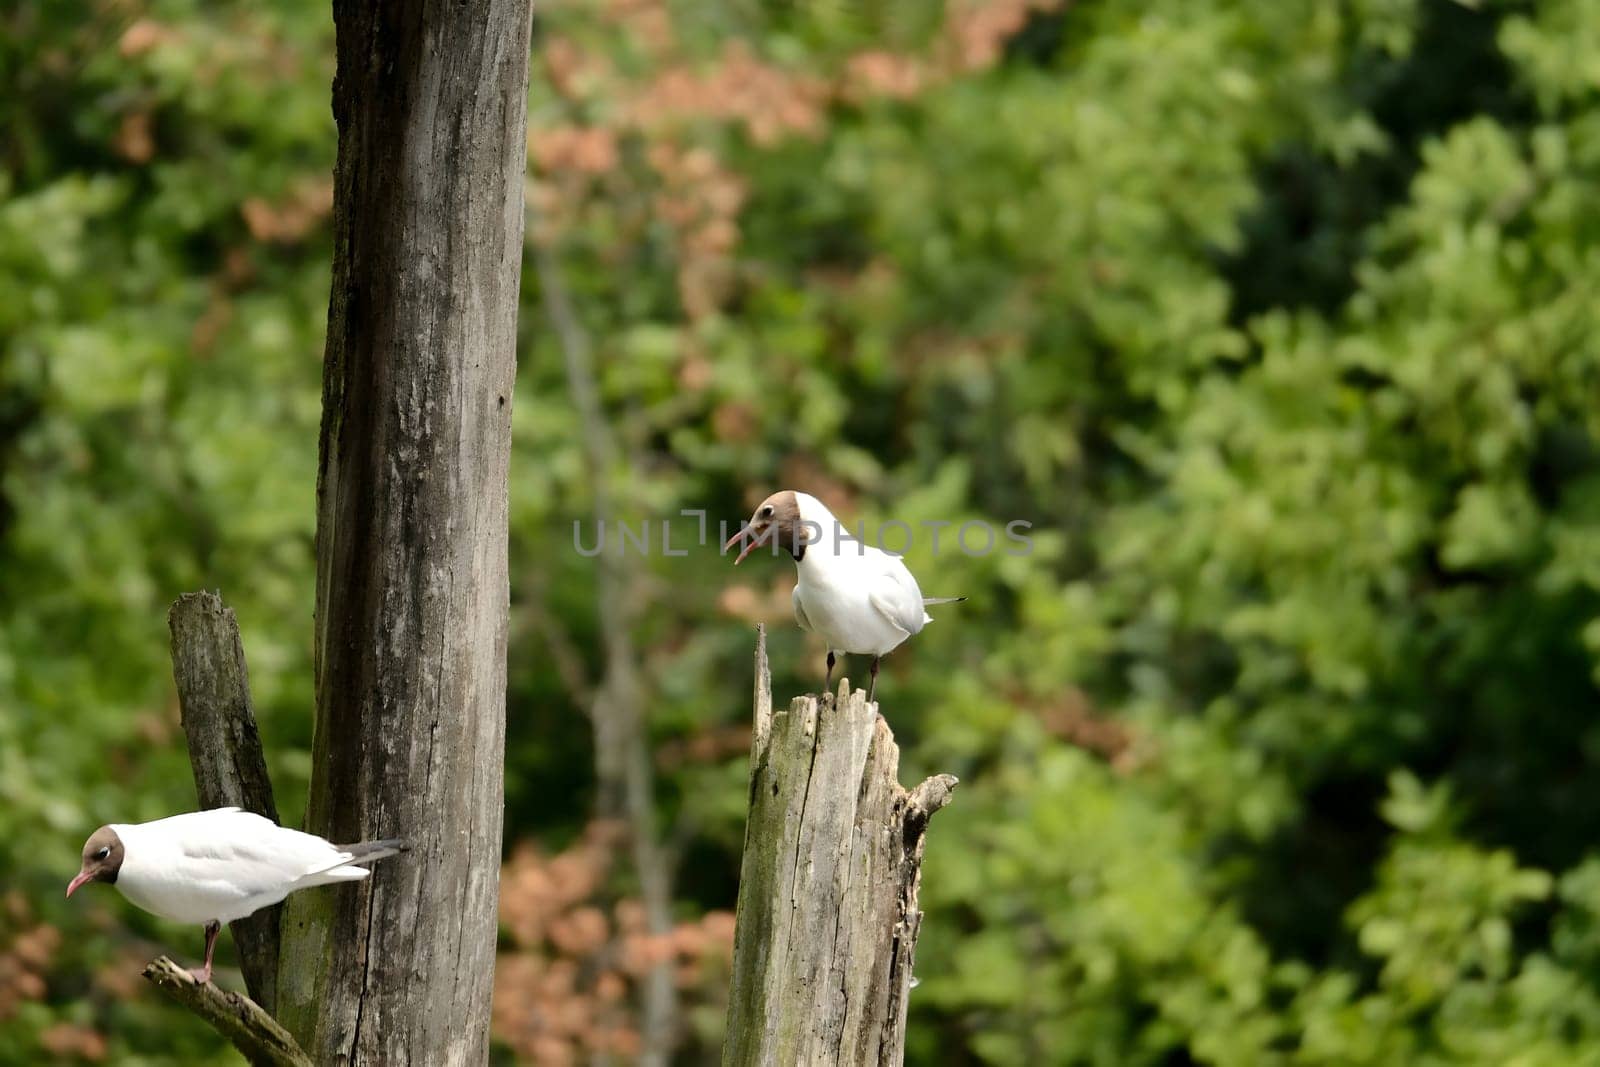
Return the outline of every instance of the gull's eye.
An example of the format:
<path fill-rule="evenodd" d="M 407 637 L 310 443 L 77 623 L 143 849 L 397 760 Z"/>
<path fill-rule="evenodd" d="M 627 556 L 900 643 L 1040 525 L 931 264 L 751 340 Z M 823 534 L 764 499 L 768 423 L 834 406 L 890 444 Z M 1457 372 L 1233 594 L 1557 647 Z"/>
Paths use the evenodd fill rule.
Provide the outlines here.
<path fill-rule="evenodd" d="M 94 858 L 99 859 L 104 859 L 108 857 L 110 852 L 109 847 L 102 846 L 94 855 Z"/>
<path fill-rule="evenodd" d="M 763 507 L 760 512 L 760 516 L 763 518 L 770 518 L 774 513 L 774 507 L 770 504 Z"/>

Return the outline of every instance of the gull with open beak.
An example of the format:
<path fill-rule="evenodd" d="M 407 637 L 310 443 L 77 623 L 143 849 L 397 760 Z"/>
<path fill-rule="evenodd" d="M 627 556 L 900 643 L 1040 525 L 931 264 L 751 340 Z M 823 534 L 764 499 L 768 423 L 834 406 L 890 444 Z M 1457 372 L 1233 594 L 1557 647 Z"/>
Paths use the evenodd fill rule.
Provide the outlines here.
<path fill-rule="evenodd" d="M 868 699 L 872 700 L 881 657 L 924 628 L 931 618 L 924 609 L 926 605 L 963 601 L 966 597 L 924 598 L 916 580 L 900 558 L 849 536 L 830 510 L 813 495 L 786 489 L 770 496 L 757 507 L 749 522 L 726 542 L 724 552 L 743 541 L 736 565 L 757 547 L 766 544 L 790 554 L 796 563 L 798 580 L 793 592 L 793 609 L 799 626 L 822 637 L 828 647 L 825 693 L 830 689 L 837 654 L 848 653 L 872 655 Z"/>
<path fill-rule="evenodd" d="M 178 815 L 144 824 L 110 824 L 97 829 L 83 846 L 81 870 L 66 887 L 68 897 L 85 884 L 98 881 L 115 885 L 124 897 L 145 910 L 172 921 L 205 925 L 206 941 L 204 968 L 190 972 L 201 983 L 210 981 L 215 944 L 222 925 L 283 900 L 291 892 L 313 886 L 367 878 L 370 872 L 363 865 L 407 849 L 400 839 L 337 846 L 320 837 L 279 826 L 262 816 L 231 807 Z"/>

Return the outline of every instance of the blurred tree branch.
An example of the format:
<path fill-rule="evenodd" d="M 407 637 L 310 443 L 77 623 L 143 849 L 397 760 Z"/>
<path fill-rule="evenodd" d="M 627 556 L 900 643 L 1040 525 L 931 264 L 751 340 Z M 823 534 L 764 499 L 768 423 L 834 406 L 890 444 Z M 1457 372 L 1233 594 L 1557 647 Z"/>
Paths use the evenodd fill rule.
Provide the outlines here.
<path fill-rule="evenodd" d="M 543 576 L 536 574 L 532 580 L 534 587 L 525 607 L 528 622 L 544 642 L 550 653 L 558 677 L 573 703 L 588 709 L 593 699 L 593 688 L 587 677 L 582 654 L 568 629 L 546 603 L 548 592 Z"/>
<path fill-rule="evenodd" d="M 672 930 L 672 878 L 668 858 L 658 842 L 655 824 L 655 784 L 646 723 L 642 712 L 644 686 L 633 636 L 643 579 L 633 558 L 621 550 L 598 553 L 596 604 L 604 655 L 604 672 L 588 703 L 594 735 L 599 816 L 624 818 L 629 828 L 632 858 L 650 933 L 661 938 Z M 525 227 L 532 247 L 545 313 L 562 351 L 568 388 L 581 423 L 581 445 L 593 496 L 593 517 L 600 531 L 617 521 L 610 484 L 621 452 L 601 404 L 591 342 L 573 303 L 557 252 L 531 223 Z M 654 964 L 644 984 L 641 1066 L 662 1067 L 670 1061 L 677 1023 L 677 995 L 670 960 Z"/>

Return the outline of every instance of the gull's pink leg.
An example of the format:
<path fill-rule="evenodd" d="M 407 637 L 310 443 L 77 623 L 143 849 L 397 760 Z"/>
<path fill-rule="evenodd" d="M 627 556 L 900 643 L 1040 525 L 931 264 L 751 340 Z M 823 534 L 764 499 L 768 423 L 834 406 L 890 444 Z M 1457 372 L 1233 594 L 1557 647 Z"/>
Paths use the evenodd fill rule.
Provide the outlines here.
<path fill-rule="evenodd" d="M 216 921 L 207 922 L 205 927 L 206 937 L 205 959 L 203 968 L 197 970 L 191 969 L 190 974 L 198 982 L 202 984 L 209 983 L 212 976 L 213 958 L 216 942 L 220 932 L 220 923 Z"/>

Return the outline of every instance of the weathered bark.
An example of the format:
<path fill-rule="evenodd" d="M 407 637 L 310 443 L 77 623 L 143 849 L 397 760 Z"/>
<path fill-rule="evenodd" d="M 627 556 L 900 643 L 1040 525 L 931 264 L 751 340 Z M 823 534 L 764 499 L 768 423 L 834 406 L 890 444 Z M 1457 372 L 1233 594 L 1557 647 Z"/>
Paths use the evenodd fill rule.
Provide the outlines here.
<path fill-rule="evenodd" d="M 255 718 L 246 662 L 236 618 L 215 593 L 200 592 L 181 595 L 169 611 L 173 671 L 200 809 L 235 806 L 279 821 Z M 275 1005 L 281 906 L 272 906 L 229 925 L 250 996 L 269 1014 Z"/>
<path fill-rule="evenodd" d="M 909 793 L 898 784 L 898 750 L 887 724 L 863 693 L 842 680 L 837 697 L 797 696 L 786 711 L 773 712 L 763 630 L 758 633 L 750 802 L 740 884 L 724 1065 L 896 1065 L 903 1062 L 907 997 L 911 987 L 913 955 L 921 917 L 917 902 L 925 830 L 930 816 L 946 804 L 957 781 L 952 775 L 934 775 Z"/>
<path fill-rule="evenodd" d="M 522 238 L 526 95 L 531 10 L 528 0 L 392 0 L 382 3 L 335 0 L 338 63 L 333 106 L 339 130 L 334 213 L 334 265 L 326 352 L 318 497 L 316 640 L 317 713 L 307 828 L 339 842 L 404 836 L 413 849 L 346 892 L 292 896 L 284 912 L 278 1015 L 318 1063 L 479 1064 L 487 1059 L 502 821 L 507 577 L 507 473 Z"/>
<path fill-rule="evenodd" d="M 289 1033 L 255 1002 L 236 993 L 224 990 L 211 983 L 201 984 L 186 970 L 166 956 L 160 956 L 145 967 L 144 976 L 174 1000 L 208 1023 L 233 1044 L 255 1067 L 313 1067 L 313 1062 L 299 1047 Z"/>

